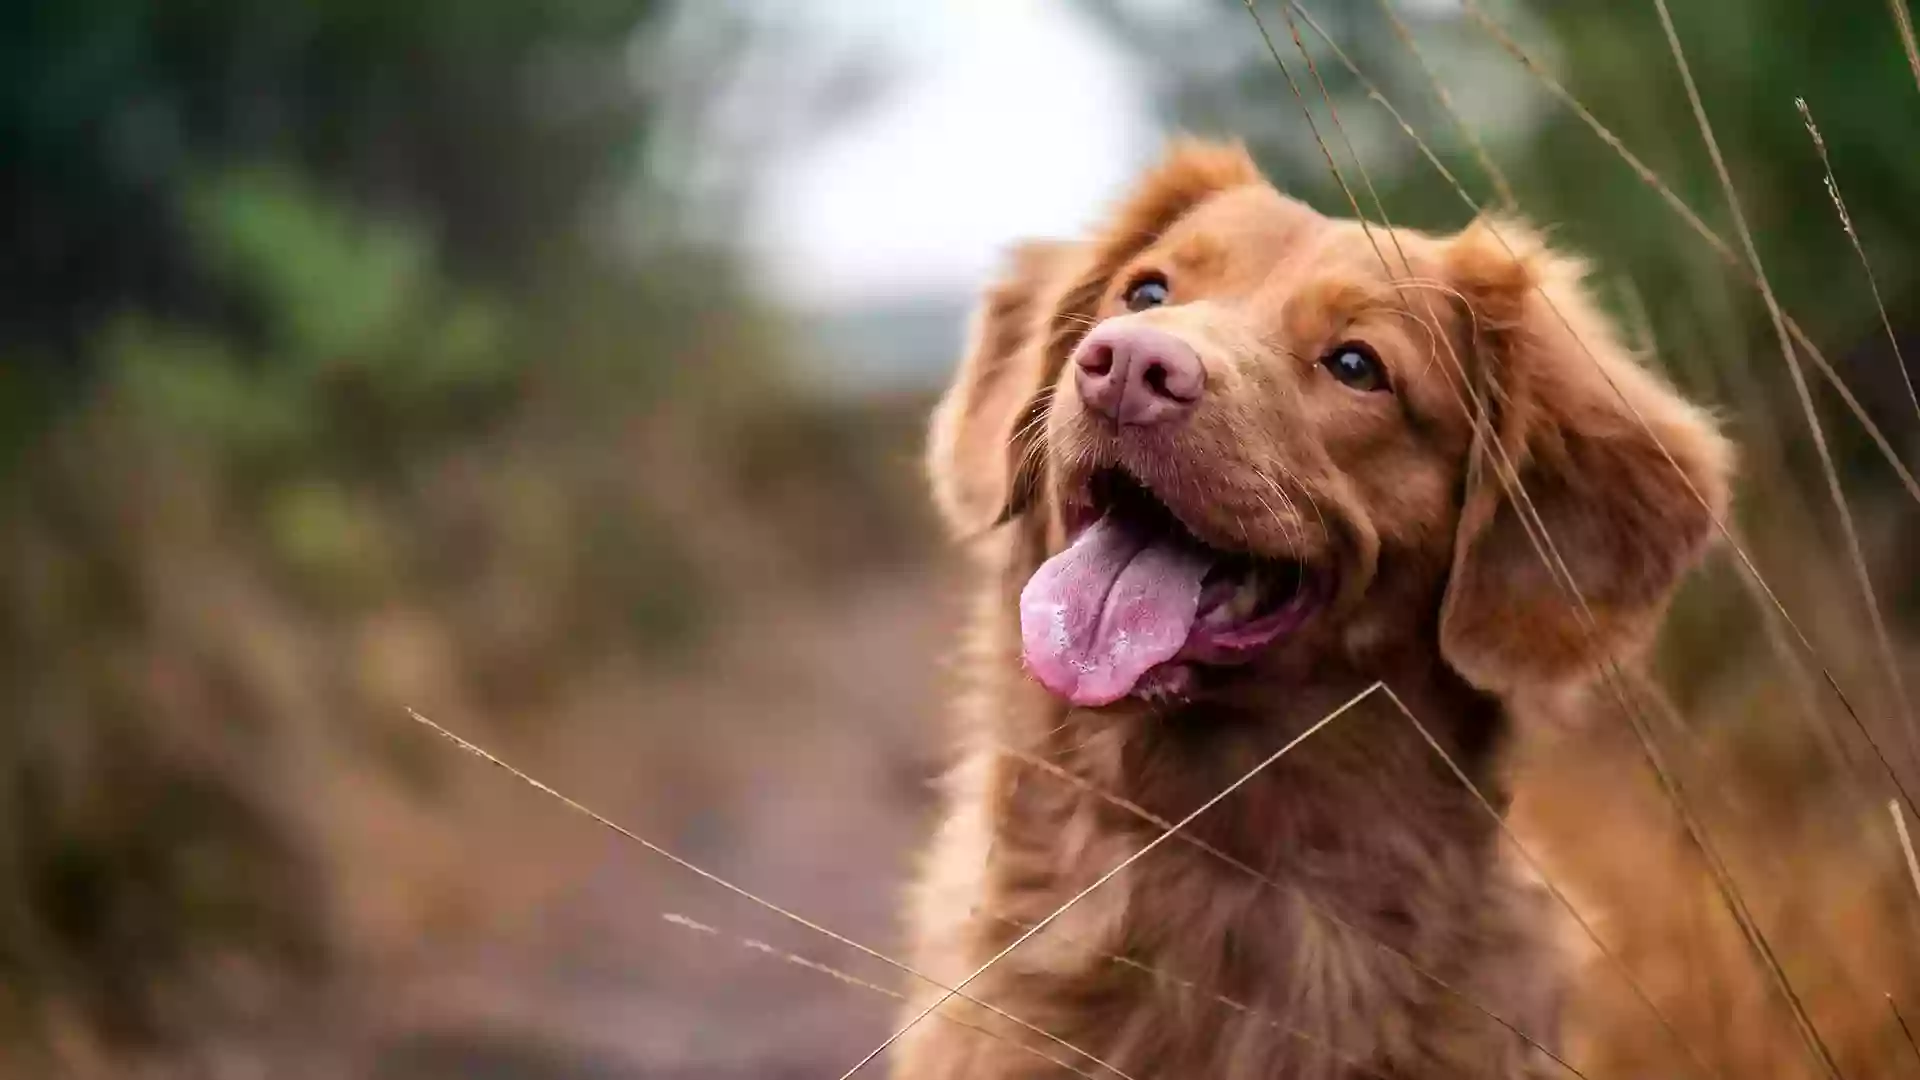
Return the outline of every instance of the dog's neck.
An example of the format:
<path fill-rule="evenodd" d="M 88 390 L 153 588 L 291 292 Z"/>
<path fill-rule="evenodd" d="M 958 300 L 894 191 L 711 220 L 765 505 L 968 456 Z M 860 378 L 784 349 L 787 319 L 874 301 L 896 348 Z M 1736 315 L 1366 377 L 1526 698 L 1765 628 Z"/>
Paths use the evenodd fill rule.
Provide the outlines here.
<path fill-rule="evenodd" d="M 1470 687 L 1440 660 L 1437 645 L 1414 639 L 1356 662 L 1335 646 L 1300 651 L 1265 670 L 1242 672 L 1217 690 L 1187 702 L 1126 704 L 1097 710 L 1070 709 L 1020 674 L 1016 632 L 1003 655 L 1012 684 L 996 740 L 1066 773 L 1077 785 L 1039 777 L 1002 786 L 1004 827 L 1031 835 L 1005 837 L 1016 847 L 1053 848 L 1047 861 L 1061 870 L 1073 865 L 1080 832 L 1052 835 L 1065 820 L 1083 822 L 1104 836 L 1125 835 L 1134 851 L 1238 782 L 1237 788 L 1192 820 L 1152 858 L 1176 860 L 1222 882 L 1284 883 L 1391 938 L 1417 934 L 1409 904 L 1445 873 L 1453 890 L 1491 868 L 1499 824 L 1489 807 L 1503 810 L 1506 796 L 1498 765 L 1509 722 L 1502 704 Z M 1091 864 L 1065 875 L 1065 885 L 1109 868 Z M 1297 738 L 1300 743 L 1275 760 L 1268 760 Z"/>
<path fill-rule="evenodd" d="M 1007 951 L 982 991 L 1020 1017 L 1053 1017 L 1060 1036 L 1128 1062 L 1190 1061 L 1194 1076 L 1327 1077 L 1389 1074 L 1350 1070 L 1320 1047 L 1339 1047 L 1348 1060 L 1413 1062 L 1401 1075 L 1518 1075 L 1520 1046 L 1503 1028 L 1479 1023 L 1422 972 L 1445 972 L 1446 984 L 1541 1033 L 1552 1030 L 1559 968 L 1550 962 L 1535 897 L 1501 859 L 1499 759 L 1509 723 L 1503 706 L 1470 687 L 1442 661 L 1430 626 L 1394 645 L 1365 632 L 1366 649 L 1351 646 L 1357 624 L 1329 615 L 1317 637 L 1291 639 L 1258 665 L 1198 683 L 1193 701 L 1072 710 L 1024 673 L 1015 600 L 1047 548 L 1030 532 L 1003 549 L 1002 587 L 983 591 L 971 642 L 977 687 L 965 708 L 969 753 L 951 779 L 958 799 L 941 866 L 925 894 L 947 932 L 973 936 L 955 955 L 963 972 Z M 1197 1004 L 1192 987 L 1242 1004 L 1259 1023 Z"/>
<path fill-rule="evenodd" d="M 1069 771 L 1121 811 L 1129 802 L 1143 837 L 1183 819 L 1229 788 L 1240 785 L 1182 830 L 1191 838 L 1226 851 L 1265 872 L 1294 876 L 1303 860 L 1369 861 L 1374 847 L 1399 845 L 1411 835 L 1428 836 L 1435 843 L 1480 845 L 1497 830 L 1496 820 L 1474 795 L 1503 808 L 1506 793 L 1497 766 L 1508 723 L 1501 705 L 1464 684 L 1435 659 L 1413 655 L 1376 670 L 1328 661 L 1297 681 L 1269 685 L 1257 675 L 1216 697 L 1173 703 L 1139 703 L 1098 710 L 1068 709 L 1044 700 L 1044 691 L 1034 691 L 1013 735 L 1022 748 Z"/>

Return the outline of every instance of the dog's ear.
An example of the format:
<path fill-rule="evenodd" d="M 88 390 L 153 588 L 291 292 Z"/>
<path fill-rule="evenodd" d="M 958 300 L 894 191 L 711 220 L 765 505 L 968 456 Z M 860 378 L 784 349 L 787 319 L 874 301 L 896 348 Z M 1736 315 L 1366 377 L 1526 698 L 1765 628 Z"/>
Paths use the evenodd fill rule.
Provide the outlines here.
<path fill-rule="evenodd" d="M 1046 402 L 1069 353 L 1094 322 L 1115 273 L 1194 206 L 1222 190 L 1262 181 L 1257 167 L 1241 145 L 1182 140 L 1172 146 L 1160 164 L 1139 181 L 1094 238 L 1084 243 L 1033 242 L 1015 249 L 1009 270 L 987 290 L 973 323 L 969 347 L 952 384 L 933 414 L 927 459 L 936 503 L 950 530 L 967 537 L 1024 513 L 1033 501 L 1044 465 L 1039 445 L 1044 436 Z"/>
<path fill-rule="evenodd" d="M 1547 249 L 1536 233 L 1516 222 L 1479 222 L 1448 244 L 1446 272 L 1473 316 L 1472 380 L 1486 407 L 1473 449 L 1440 627 L 1441 653 L 1453 668 L 1484 691 L 1505 693 L 1582 683 L 1598 675 L 1605 660 L 1624 659 L 1650 642 L 1672 593 L 1701 558 L 1728 506 L 1734 452 L 1710 419 L 1626 351 L 1582 284 L 1583 264 Z M 1554 552 L 1586 603 L 1584 611 L 1564 587 Z"/>
<path fill-rule="evenodd" d="M 1023 511 L 1032 494 L 1046 387 L 1052 385 L 1045 345 L 1053 316 L 1071 280 L 1070 268 L 1081 259 L 1076 244 L 1031 242 L 1014 250 L 1011 268 L 988 289 L 972 321 L 969 344 L 954 381 L 933 413 L 928 448 L 928 462 L 935 502 L 949 528 L 959 536 L 972 535 Z"/>

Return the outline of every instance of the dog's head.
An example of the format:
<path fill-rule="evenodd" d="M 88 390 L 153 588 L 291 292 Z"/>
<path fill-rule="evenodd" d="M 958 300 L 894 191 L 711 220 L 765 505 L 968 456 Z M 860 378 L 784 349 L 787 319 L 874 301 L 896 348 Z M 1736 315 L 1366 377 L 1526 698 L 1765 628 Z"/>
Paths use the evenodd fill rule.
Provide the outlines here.
<path fill-rule="evenodd" d="M 1179 144 L 1088 241 L 1024 246 L 978 313 L 971 350 L 934 418 L 930 456 L 937 503 L 961 534 L 1020 519 L 1042 539 L 1049 556 L 1030 573 L 1019 603 L 1026 665 L 1046 687 L 1077 705 L 1103 705 L 1131 696 L 1203 694 L 1214 683 L 1297 675 L 1337 650 L 1347 661 L 1424 642 L 1470 683 L 1497 694 L 1576 683 L 1649 638 L 1670 594 L 1703 551 L 1727 502 L 1732 451 L 1707 418 L 1630 357 L 1581 286 L 1581 267 L 1516 222 L 1482 222 L 1450 238 L 1329 219 L 1271 188 L 1239 146 Z M 1559 584 L 1562 570 L 1579 588 L 1582 606 Z"/>

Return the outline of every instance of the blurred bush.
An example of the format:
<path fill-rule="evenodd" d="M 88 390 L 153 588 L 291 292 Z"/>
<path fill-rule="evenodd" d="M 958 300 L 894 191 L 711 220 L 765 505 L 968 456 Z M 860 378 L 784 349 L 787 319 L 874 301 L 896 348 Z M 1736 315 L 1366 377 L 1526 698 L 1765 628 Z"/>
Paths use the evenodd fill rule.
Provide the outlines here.
<path fill-rule="evenodd" d="M 795 397 L 781 366 L 790 331 L 740 284 L 732 251 L 691 209 L 726 193 L 683 186 L 687 129 L 732 77 L 750 42 L 719 12 L 690 40 L 680 11 L 646 0 L 204 3 L 12 4 L 0 19 L 0 327 L 0 679 L 12 699 L 0 735 L 0 1075 L 106 1075 L 238 1044 L 262 1053 L 295 1026 L 302 1055 L 353 1027 L 353 988 L 384 938 L 367 930 L 370 866 L 408 863 L 401 807 L 435 795 L 445 761 L 405 721 L 405 706 L 454 708 L 470 724 L 540 716 L 565 688 L 609 661 L 649 663 L 682 654 L 720 609 L 909 551 L 919 521 L 896 476 L 918 433 L 894 411 Z"/>

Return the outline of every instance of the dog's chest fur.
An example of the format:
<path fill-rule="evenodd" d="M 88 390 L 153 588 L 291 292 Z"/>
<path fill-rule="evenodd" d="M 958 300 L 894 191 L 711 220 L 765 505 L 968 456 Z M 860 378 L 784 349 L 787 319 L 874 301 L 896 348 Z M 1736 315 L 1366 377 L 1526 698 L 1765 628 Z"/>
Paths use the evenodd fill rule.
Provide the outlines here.
<path fill-rule="evenodd" d="M 1143 1080 L 1160 1078 L 1531 1077 L 1546 1060 L 1481 1008 L 1542 1039 L 1553 1028 L 1555 979 L 1540 898 L 1503 860 L 1497 825 L 1393 705 L 1375 693 L 1054 919 L 969 987 L 967 992 Z M 966 757 L 949 779 L 947 817 L 921 880 L 915 916 L 922 971 L 952 986 L 1366 685 L 1358 675 L 1333 677 L 1282 702 L 1132 713 L 1066 714 L 1021 679 L 1008 642 L 988 624 L 975 659 L 981 682 L 968 704 Z M 897 1077 L 1071 1076 L 1046 1056 L 1097 1076 L 1105 1070 L 975 1007 L 953 1012 L 999 1039 L 934 1019 L 922 1024 L 899 1052 Z M 1450 686 L 1395 687 L 1488 794 L 1497 710 Z"/>

